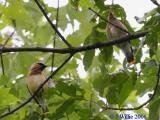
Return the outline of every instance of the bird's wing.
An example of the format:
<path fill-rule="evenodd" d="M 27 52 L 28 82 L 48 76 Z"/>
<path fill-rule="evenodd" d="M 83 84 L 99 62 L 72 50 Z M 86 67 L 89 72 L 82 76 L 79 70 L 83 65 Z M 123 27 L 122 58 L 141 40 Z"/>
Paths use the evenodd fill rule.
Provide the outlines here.
<path fill-rule="evenodd" d="M 34 98 L 35 102 L 41 107 L 39 102 L 35 96 Z M 28 93 L 29 92 L 31 96 L 33 95 L 29 89 L 27 84 Z"/>

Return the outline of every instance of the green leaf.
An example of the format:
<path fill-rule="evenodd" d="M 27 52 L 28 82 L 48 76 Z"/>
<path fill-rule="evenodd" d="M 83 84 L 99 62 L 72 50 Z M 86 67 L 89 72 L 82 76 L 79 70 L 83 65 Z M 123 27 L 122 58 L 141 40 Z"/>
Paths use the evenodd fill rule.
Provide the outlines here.
<path fill-rule="evenodd" d="M 63 82 L 58 82 L 58 84 L 56 86 L 57 90 L 59 90 L 61 92 L 66 94 L 70 96 L 76 96 L 76 87 L 72 85 L 69 85 Z"/>
<path fill-rule="evenodd" d="M 157 71 L 156 61 L 152 60 L 149 61 L 149 62 L 141 64 L 142 66 L 142 72 L 145 76 L 146 77 L 148 78 L 156 75 Z"/>
<path fill-rule="evenodd" d="M 118 94 L 120 90 L 121 89 L 115 86 L 112 86 L 108 88 L 108 92 L 107 92 L 106 96 L 105 96 L 109 104 L 116 104 L 120 101 L 118 101 L 119 97 L 119 94 Z"/>
<path fill-rule="evenodd" d="M 92 1 L 88 0 L 80 0 L 79 5 L 80 3 L 81 7 L 86 8 L 93 6 Z"/>
<path fill-rule="evenodd" d="M 108 75 L 98 75 L 98 73 L 93 81 L 93 85 L 96 90 L 100 93 L 100 96 L 103 96 L 104 90 L 108 85 L 109 87 L 109 80 L 110 80 Z"/>
<path fill-rule="evenodd" d="M 78 115 L 82 118 L 79 120 L 85 120 L 83 119 L 88 120 L 90 117 L 90 113 L 89 109 L 84 109 L 86 108 L 82 109 L 78 109 Z"/>
<path fill-rule="evenodd" d="M 150 55 L 151 57 L 156 53 L 158 45 L 158 38 L 157 40 L 158 36 L 159 33 L 157 33 L 157 29 L 154 30 L 150 33 L 147 35 L 146 42 L 150 49 L 149 50 Z"/>
<path fill-rule="evenodd" d="M 13 95 L 9 93 L 10 89 L 11 88 L 8 88 L 0 87 L 0 94 L 1 98 L 2 98 L 4 99 L 0 99 L 0 107 L 2 108 L 6 107 L 10 105 L 14 105 L 20 100 Z"/>
<path fill-rule="evenodd" d="M 101 20 L 97 26 L 97 28 L 104 30 L 106 30 L 106 22 L 102 21 Z M 96 20 L 95 21 L 96 23 Z"/>
<path fill-rule="evenodd" d="M 156 62 L 153 60 L 149 61 L 150 62 L 143 64 L 145 63 L 141 64 L 141 66 L 142 72 L 140 78 L 139 76 L 135 86 L 137 91 L 138 96 L 139 95 L 143 95 L 147 92 L 145 91 L 152 90 L 156 83 L 157 79 L 157 69 Z M 143 83 L 141 82 L 142 80 L 143 82 Z"/>
<path fill-rule="evenodd" d="M 150 57 L 151 57 L 156 54 L 157 49 L 158 47 L 158 43 L 160 36 L 160 30 L 159 25 L 160 27 L 160 23 L 159 20 L 160 22 L 160 17 L 156 15 L 155 15 L 151 17 L 146 23 L 144 27 L 144 29 L 148 29 L 150 30 L 149 34 L 147 34 L 146 38 L 146 42 L 149 47 L 149 49 Z"/>
<path fill-rule="evenodd" d="M 84 69 L 87 71 L 91 65 L 92 63 L 92 61 L 95 55 L 95 50 L 88 50 L 90 51 L 86 51 L 84 56 L 83 61 Z"/>
<path fill-rule="evenodd" d="M 124 17 L 122 20 L 122 22 L 127 28 L 127 29 L 130 33 L 134 33 L 135 31 L 129 23 Z M 140 43 L 140 39 L 136 39 L 131 41 L 131 45 L 134 47 L 139 47 Z"/>
<path fill-rule="evenodd" d="M 49 43 L 50 41 L 51 43 L 51 36 L 52 36 L 54 32 L 51 31 L 53 31 L 50 26 L 46 24 L 46 25 L 41 26 L 36 29 L 34 39 L 35 37 L 34 41 L 35 43 L 36 41 L 37 45 L 44 45 Z"/>
<path fill-rule="evenodd" d="M 67 111 L 69 108 L 70 107 L 74 104 L 75 100 L 71 98 L 72 99 L 69 99 L 63 102 L 61 106 L 57 109 L 55 114 L 54 117 L 54 118 L 58 118 L 62 117 L 65 112 L 67 112 Z"/>
<path fill-rule="evenodd" d="M 106 8 L 104 4 L 105 0 L 94 0 L 96 5 L 99 9 L 105 10 L 105 8 Z"/>
<path fill-rule="evenodd" d="M 40 12 L 38 7 L 36 6 L 34 1 L 30 1 L 26 3 L 22 2 L 24 3 L 24 7 L 28 14 L 36 24 L 37 22 L 38 21 L 38 23 L 42 23 L 38 20 L 42 20 L 41 19 L 42 15 Z"/>
<path fill-rule="evenodd" d="M 78 9 L 79 4 L 80 0 L 70 0 L 72 5 L 75 9 Z"/>
<path fill-rule="evenodd" d="M 92 30 L 91 34 L 85 39 L 84 45 L 92 44 L 103 41 L 106 41 L 106 36 L 103 32 L 99 32 L 97 29 L 97 26 L 95 26 Z M 88 50 L 90 51 L 86 51 L 84 56 L 83 61 L 84 67 L 86 71 L 88 70 L 92 63 L 93 59 L 95 55 L 95 50 Z M 110 56 L 111 53 L 112 55 L 111 48 L 105 48 L 101 50 L 106 52 L 101 52 L 103 53 L 101 54 L 105 53 L 105 55 L 102 56 L 105 56 L 107 52 L 108 57 L 109 56 Z"/>
<path fill-rule="evenodd" d="M 128 77 L 127 73 L 125 72 L 119 72 L 117 73 L 113 73 L 111 81 L 111 83 L 109 84 L 114 85 L 120 85 L 124 83 Z"/>
<path fill-rule="evenodd" d="M 2 86 L 3 84 L 3 86 L 7 85 L 7 84 L 9 80 L 8 81 L 9 78 L 5 75 L 1 75 L 0 78 L 0 85 Z"/>
<path fill-rule="evenodd" d="M 121 93 L 122 88 L 123 89 L 125 89 L 125 87 L 123 88 L 123 85 L 128 83 L 126 83 L 126 82 L 128 78 L 128 74 L 127 76 L 126 72 L 121 72 L 119 73 L 115 73 L 114 76 L 113 74 L 111 79 L 108 87 L 109 87 L 105 96 L 106 97 L 108 102 L 111 104 L 119 104 L 120 97 L 123 97 L 123 90 Z M 120 96 L 121 94 L 122 96 Z"/>
<path fill-rule="evenodd" d="M 91 13 L 87 10 L 89 9 L 84 8 L 83 11 L 77 11 L 77 12 L 72 9 L 67 9 L 68 13 L 69 11 L 69 16 L 72 22 L 71 22 L 74 27 L 75 25 L 74 21 L 75 23 L 75 19 L 77 23 L 78 22 L 79 25 L 80 23 L 79 27 L 80 28 L 72 33 L 74 34 L 70 34 L 67 38 L 67 40 L 71 43 L 73 43 L 73 45 L 78 46 L 80 46 L 81 43 L 82 45 L 84 41 L 91 32 L 92 28 L 92 25 L 90 21 L 91 17 Z"/>
<path fill-rule="evenodd" d="M 101 49 L 101 51 L 99 57 L 100 61 L 105 64 L 110 64 L 112 59 L 113 49 L 113 47 L 108 47 Z"/>
<path fill-rule="evenodd" d="M 123 85 L 122 89 L 121 89 L 118 102 L 119 102 L 119 106 L 121 107 L 122 106 L 124 102 L 127 98 L 131 92 L 133 88 L 133 84 L 131 79 L 128 79 Z"/>
<path fill-rule="evenodd" d="M 85 40 L 85 35 L 84 37 L 80 30 L 77 31 L 67 37 L 67 40 L 75 46 L 79 46 L 82 42 L 83 43 L 84 38 Z"/>
<path fill-rule="evenodd" d="M 159 119 L 160 107 L 160 100 L 158 97 L 158 99 L 151 103 L 151 105 L 149 107 L 149 120 L 158 120 Z"/>
<path fill-rule="evenodd" d="M 12 65 L 13 64 L 12 66 L 9 67 L 13 68 L 14 65 L 14 69 L 15 68 L 14 70 L 15 72 L 23 74 L 27 74 L 30 67 L 35 61 L 38 61 L 38 58 L 39 54 L 35 53 L 29 54 L 31 53 L 18 53 L 13 57 L 15 58 L 10 59 Z"/>
<path fill-rule="evenodd" d="M 124 8 L 117 4 L 113 5 L 111 7 L 114 12 L 116 15 L 116 16 L 121 17 L 124 19 L 126 19 L 126 14 Z"/>
<path fill-rule="evenodd" d="M 11 20 L 15 20 L 16 22 L 16 27 L 21 28 L 23 28 L 30 29 L 34 27 L 34 22 L 30 16 L 29 16 L 27 12 L 24 8 L 23 3 L 23 1 L 19 0 L 14 0 L 16 1 L 10 0 L 9 1 L 9 6 L 5 9 L 4 10 L 4 14 L 7 18 Z"/>

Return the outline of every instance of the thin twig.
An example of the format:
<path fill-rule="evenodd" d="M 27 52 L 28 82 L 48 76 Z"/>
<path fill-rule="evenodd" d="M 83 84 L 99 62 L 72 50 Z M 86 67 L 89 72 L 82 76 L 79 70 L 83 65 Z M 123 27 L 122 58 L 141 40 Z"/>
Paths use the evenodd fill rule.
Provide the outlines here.
<path fill-rule="evenodd" d="M 127 31 L 127 30 L 120 27 L 111 22 L 104 18 L 91 8 L 88 8 L 89 10 L 93 12 L 105 22 L 110 24 L 124 32 L 129 33 L 127 34 L 131 34 L 131 33 Z"/>
<path fill-rule="evenodd" d="M 156 94 L 157 90 L 160 80 L 160 63 L 158 66 L 157 79 L 157 80 L 156 84 L 154 88 L 154 92 L 150 98 L 145 102 L 139 106 L 138 107 L 124 108 L 117 108 L 105 106 L 107 107 L 103 108 L 102 112 L 101 110 L 97 115 L 93 116 L 96 117 L 100 114 L 107 110 L 115 110 L 124 111 L 129 110 L 127 111 L 132 110 L 138 110 L 145 106 L 146 105 L 151 101 L 152 101 L 154 97 Z"/>
<path fill-rule="evenodd" d="M 59 12 L 59 0 L 57 0 L 58 2 L 57 1 L 57 6 L 56 19 L 56 28 L 58 28 L 58 24 Z M 53 70 L 55 58 L 55 54 L 53 53 L 52 53 L 52 62 L 51 73 Z M 53 48 L 55 48 L 56 44 L 56 35 L 57 37 L 56 30 L 54 35 L 53 42 Z"/>
<path fill-rule="evenodd" d="M 66 111 L 66 116 L 67 120 L 69 120 L 69 117 L 67 112 Z"/>
<path fill-rule="evenodd" d="M 90 111 L 90 118 L 92 118 L 92 100 L 93 94 L 91 92 L 90 99 L 89 107 Z"/>
<path fill-rule="evenodd" d="M 157 1 L 158 0 L 151 0 L 151 2 L 159 7 L 160 5 Z"/>
<path fill-rule="evenodd" d="M 52 73 L 39 87 L 35 92 L 30 98 L 27 98 L 29 99 L 14 109 L 9 112 L 5 113 L 0 115 L 0 118 L 3 118 L 7 116 L 12 114 L 20 109 L 30 102 L 37 94 L 48 81 L 49 80 L 64 66 L 68 61 L 72 58 L 73 54 L 71 54 L 58 68 L 54 71 Z"/>
<path fill-rule="evenodd" d="M 37 52 L 49 52 L 62 54 L 73 53 L 83 52 L 89 50 L 97 49 L 98 48 L 107 47 L 117 44 L 125 42 L 131 40 L 136 40 L 136 38 L 142 37 L 146 35 L 147 33 L 148 35 L 148 31 L 145 31 L 143 32 L 132 34 L 129 35 L 121 38 L 108 41 L 104 42 L 99 42 L 94 44 L 81 46 L 80 47 L 68 48 L 44 48 L 40 47 L 30 48 L 11 48 L 13 47 L 8 48 L 4 47 L 2 52 L 4 53 L 11 52 L 30 52 L 28 51 Z"/>
<path fill-rule="evenodd" d="M 15 31 L 15 29 L 7 38 L 4 43 L 4 44 L 0 46 L 1 48 L 0 54 L 1 64 L 2 70 L 2 74 L 5 75 L 5 71 L 3 59 L 3 55 L 2 55 L 4 47 L 5 47 L 12 36 L 14 35 Z"/>
<path fill-rule="evenodd" d="M 3 45 L 3 47 L 5 47 L 9 41 L 11 39 L 9 38 L 13 38 L 12 37 L 16 31 L 14 30 L 8 37 L 5 41 Z"/>
<path fill-rule="evenodd" d="M 1 63 L 2 73 L 4 75 L 5 75 L 4 64 L 3 60 L 3 56 L 1 52 L 0 55 Z"/>
<path fill-rule="evenodd" d="M 62 40 L 67 46 L 71 48 L 73 46 L 71 44 L 67 42 L 67 41 L 59 31 L 57 28 L 52 22 L 47 15 L 45 11 L 41 5 L 40 4 L 38 0 L 35 0 L 35 2 L 45 17 L 51 26 L 56 32 Z"/>
<path fill-rule="evenodd" d="M 114 5 L 114 0 L 112 0 L 112 5 Z"/>

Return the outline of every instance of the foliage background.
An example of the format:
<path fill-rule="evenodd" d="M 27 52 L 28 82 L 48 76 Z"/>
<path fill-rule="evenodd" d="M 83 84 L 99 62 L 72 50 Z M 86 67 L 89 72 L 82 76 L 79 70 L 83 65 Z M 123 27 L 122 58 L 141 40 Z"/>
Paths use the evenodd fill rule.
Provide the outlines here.
<path fill-rule="evenodd" d="M 45 120 L 52 120 L 56 119 L 63 120 L 87 120 L 95 116 L 96 120 L 117 120 L 121 118 L 110 119 L 110 115 L 113 115 L 127 113 L 127 111 L 120 111 L 108 110 L 98 115 L 99 111 L 105 106 L 105 101 L 110 106 L 115 107 L 136 106 L 141 105 L 136 98 L 152 93 L 157 79 L 157 74 L 158 68 L 157 66 L 160 62 L 160 8 L 158 7 L 144 14 L 145 18 L 141 23 L 142 27 L 138 31 L 150 30 L 149 34 L 145 37 L 138 40 L 132 41 L 132 44 L 135 49 L 135 55 L 137 62 L 136 67 L 126 65 L 125 59 L 122 64 L 117 60 L 120 59 L 113 56 L 113 48 L 116 53 L 120 54 L 119 48 L 111 47 L 103 48 L 95 50 L 92 50 L 76 54 L 53 78 L 57 83 L 56 87 L 47 91 L 45 95 L 50 111 L 50 115 L 45 118 Z M 55 33 L 50 26 L 34 2 L 34 0 L 29 0 L 27 3 L 22 0 L 9 0 L 7 1 L 2 1 L 0 5 L 0 28 L 1 32 L 0 37 L 0 42 L 2 45 L 15 28 L 15 33 L 6 46 L 7 47 L 53 47 L 53 40 Z M 127 27 L 130 32 L 134 32 L 134 30 L 126 19 L 126 14 L 123 8 L 119 4 L 110 5 L 104 0 L 70 0 L 67 5 L 59 8 L 58 26 L 63 32 L 69 24 L 73 27 L 73 31 L 70 35 L 66 36 L 67 41 L 71 43 L 73 46 L 77 47 L 84 44 L 91 44 L 107 40 L 106 33 L 106 23 L 88 10 L 88 6 L 92 8 L 105 18 L 106 18 L 110 9 L 112 9 L 118 17 L 120 17 L 123 22 Z M 3 54 L 3 58 L 5 74 L 1 72 L 0 81 L 0 112 L 1 114 L 8 111 L 24 101 L 30 96 L 25 85 L 25 78 L 32 63 L 40 61 L 50 66 L 45 72 L 46 75 L 49 75 L 51 69 L 52 57 L 52 53 L 30 52 L 17 53 L 7 53 Z M 3 118 L 3 120 L 36 120 L 41 119 L 41 112 L 38 106 L 33 101 L 12 115 Z M 150 120 L 158 120 L 159 116 L 160 102 L 159 94 L 156 95 L 155 98 L 144 108 L 132 112 L 146 116 Z M 57 10 L 56 8 L 50 7 L 41 0 L 46 9 L 51 20 L 55 22 Z M 57 68 L 64 60 L 69 55 L 55 54 L 54 63 L 54 68 Z M 87 75 L 84 79 L 80 77 L 77 70 L 78 66 L 78 61 L 82 61 Z M 67 46 L 61 41 L 59 37 L 56 37 L 56 48 L 63 48 Z M 146 54 L 150 55 L 142 60 L 142 49 L 145 45 L 148 49 Z M 80 23 L 79 29 L 74 31 L 74 29 L 76 22 Z M 158 93 L 159 93 L 160 89 L 158 88 Z"/>

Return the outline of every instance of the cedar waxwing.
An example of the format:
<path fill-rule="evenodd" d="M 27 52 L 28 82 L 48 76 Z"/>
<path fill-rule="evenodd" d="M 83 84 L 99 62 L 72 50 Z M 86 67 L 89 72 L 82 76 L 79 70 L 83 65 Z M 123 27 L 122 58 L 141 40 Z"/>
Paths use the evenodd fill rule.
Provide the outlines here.
<path fill-rule="evenodd" d="M 46 79 L 44 75 L 43 76 L 42 72 L 47 66 L 42 63 L 34 63 L 31 67 L 31 68 L 27 77 L 27 82 L 26 80 L 28 91 L 29 89 L 29 93 L 32 95 L 39 87 Z M 34 99 L 38 105 L 42 108 L 43 114 L 47 114 L 49 112 L 48 107 L 44 100 L 42 96 L 44 90 L 45 90 L 49 87 L 54 87 L 55 85 L 53 81 L 49 80 L 38 93 L 34 98 Z"/>
<path fill-rule="evenodd" d="M 125 43 L 116 44 L 117 47 L 120 48 L 125 55 L 128 63 L 133 64 L 135 63 L 135 59 L 134 58 L 133 53 L 130 42 L 123 42 Z M 128 33 L 124 31 L 123 31 L 120 29 L 108 23 L 107 30 L 107 35 L 109 39 L 110 40 L 117 39 L 128 35 Z M 121 21 L 117 19 L 115 15 L 111 12 L 110 12 L 108 17 L 108 21 L 112 23 L 117 26 L 118 26 L 123 29 L 126 30 L 128 29 L 123 25 Z"/>

